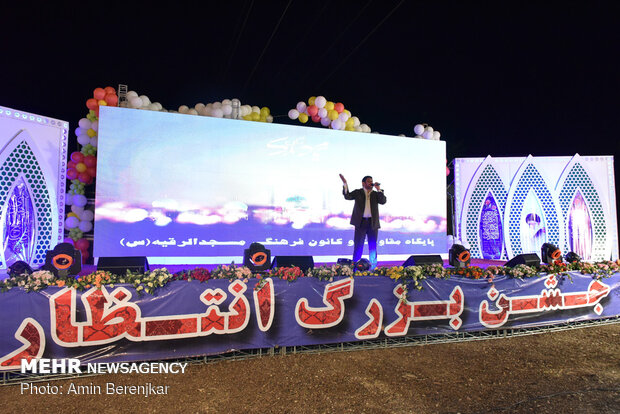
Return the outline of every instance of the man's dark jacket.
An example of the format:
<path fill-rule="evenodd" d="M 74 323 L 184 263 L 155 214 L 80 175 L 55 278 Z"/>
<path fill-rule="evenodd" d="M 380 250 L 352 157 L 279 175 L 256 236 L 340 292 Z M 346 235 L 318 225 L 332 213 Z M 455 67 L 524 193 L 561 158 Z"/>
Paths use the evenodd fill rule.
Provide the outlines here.
<path fill-rule="evenodd" d="M 357 189 L 351 192 L 346 193 L 346 188 L 343 188 L 343 194 L 345 199 L 350 200 L 355 200 L 355 202 L 352 213 L 350 223 L 356 227 L 361 225 L 362 220 L 365 208 L 366 198 L 365 189 Z M 371 224 L 373 229 L 379 229 L 380 227 L 378 204 L 386 204 L 386 198 L 383 191 L 372 191 L 370 194 L 370 205 L 372 218 L 371 219 Z"/>

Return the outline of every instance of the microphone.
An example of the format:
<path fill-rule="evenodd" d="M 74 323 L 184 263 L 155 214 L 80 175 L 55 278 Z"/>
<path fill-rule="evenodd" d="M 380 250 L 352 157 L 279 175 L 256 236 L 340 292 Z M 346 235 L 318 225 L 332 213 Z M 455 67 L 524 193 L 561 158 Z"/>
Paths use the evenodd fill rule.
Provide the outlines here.
<path fill-rule="evenodd" d="M 372 185 L 376 186 L 380 186 L 382 184 L 378 182 L 376 182 Z"/>

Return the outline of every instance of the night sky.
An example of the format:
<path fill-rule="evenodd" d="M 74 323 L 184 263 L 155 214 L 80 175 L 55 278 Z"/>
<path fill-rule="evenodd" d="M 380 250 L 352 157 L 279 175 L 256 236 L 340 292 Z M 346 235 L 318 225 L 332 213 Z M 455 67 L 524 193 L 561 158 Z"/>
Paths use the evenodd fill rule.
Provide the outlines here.
<path fill-rule="evenodd" d="M 276 122 L 301 125 L 285 116 L 290 108 L 313 95 L 323 95 L 329 100 L 341 103 L 378 133 L 412 135 L 416 123 L 429 123 L 447 143 L 448 158 L 485 156 L 620 155 L 617 129 L 620 85 L 620 1 L 358 1 L 245 1 L 200 2 L 198 6 L 177 2 L 158 10 L 154 2 L 81 2 L 72 7 L 16 1 L 4 6 L 0 18 L 1 26 L 0 105 L 70 121 L 72 130 L 87 113 L 85 103 L 94 88 L 123 84 L 170 109 L 238 97 L 242 104 L 269 106 Z"/>

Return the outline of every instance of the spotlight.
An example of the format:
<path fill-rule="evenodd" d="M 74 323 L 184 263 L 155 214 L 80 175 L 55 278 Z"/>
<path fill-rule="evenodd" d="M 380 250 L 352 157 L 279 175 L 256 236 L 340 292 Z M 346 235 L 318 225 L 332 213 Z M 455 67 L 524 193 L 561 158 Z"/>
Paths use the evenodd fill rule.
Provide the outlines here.
<path fill-rule="evenodd" d="M 449 264 L 457 269 L 464 268 L 470 265 L 471 259 L 470 251 L 463 246 L 458 244 L 454 244 L 449 251 Z"/>
<path fill-rule="evenodd" d="M 552 264 L 558 260 L 562 260 L 562 254 L 560 250 L 554 245 L 550 243 L 544 243 L 541 248 L 541 259 L 543 263 Z"/>
<path fill-rule="evenodd" d="M 262 244 L 254 242 L 249 247 L 249 249 L 244 249 L 244 259 L 243 264 L 248 267 L 252 271 L 265 271 L 271 268 L 271 254 L 270 250 L 266 249 Z"/>
<path fill-rule="evenodd" d="M 581 261 L 581 257 L 577 254 L 576 253 L 571 251 L 572 252 L 568 252 L 564 257 L 565 261 L 569 263 L 574 263 L 579 262 Z"/>
<path fill-rule="evenodd" d="M 74 248 L 73 244 L 67 243 L 60 243 L 53 248 L 55 249 L 47 251 L 45 264 L 42 267 L 43 270 L 47 270 L 53 273 L 57 277 L 65 277 L 71 275 L 77 275 L 81 270 L 81 263 L 82 259 L 80 251 Z"/>
<path fill-rule="evenodd" d="M 358 271 L 367 271 L 371 268 L 371 264 L 369 260 L 363 258 L 356 262 L 355 265 L 355 270 Z"/>
<path fill-rule="evenodd" d="M 22 261 L 18 261 L 9 266 L 8 271 L 8 275 L 11 277 L 18 276 L 25 273 L 27 274 L 31 274 L 33 273 L 32 269 L 26 262 Z"/>

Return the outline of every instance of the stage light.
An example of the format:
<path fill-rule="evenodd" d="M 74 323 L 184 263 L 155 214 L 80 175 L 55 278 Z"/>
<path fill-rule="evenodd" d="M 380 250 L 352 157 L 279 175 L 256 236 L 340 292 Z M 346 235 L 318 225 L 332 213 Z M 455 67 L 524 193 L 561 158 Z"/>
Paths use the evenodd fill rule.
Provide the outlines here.
<path fill-rule="evenodd" d="M 358 271 L 367 271 L 371 268 L 371 264 L 369 260 L 363 258 L 356 262 L 355 265 L 355 270 Z"/>
<path fill-rule="evenodd" d="M 576 253 L 571 251 L 572 252 L 568 252 L 564 257 L 565 261 L 568 263 L 574 263 L 579 262 L 581 261 L 581 257 L 577 254 Z"/>
<path fill-rule="evenodd" d="M 471 256 L 470 251 L 463 246 L 458 244 L 454 244 L 449 251 L 449 264 L 457 269 L 464 268 L 470 265 L 471 260 Z"/>
<path fill-rule="evenodd" d="M 22 274 L 31 274 L 33 273 L 32 269 L 26 262 L 22 261 L 18 261 L 9 266 L 8 270 L 8 274 L 11 278 L 12 277 L 18 276 Z"/>
<path fill-rule="evenodd" d="M 250 245 L 249 248 L 244 250 L 244 260 L 243 262 L 244 266 L 248 267 L 251 271 L 255 272 L 268 271 L 271 267 L 271 251 L 267 249 L 261 244 L 255 242 Z"/>
<path fill-rule="evenodd" d="M 560 250 L 554 245 L 550 243 L 544 243 L 541 248 L 541 261 L 548 264 L 552 264 L 558 260 L 562 260 L 562 254 Z"/>
<path fill-rule="evenodd" d="M 47 251 L 45 264 L 42 267 L 43 270 L 47 270 L 53 273 L 57 277 L 65 277 L 71 275 L 77 275 L 81 270 L 81 252 L 75 248 L 71 243 L 61 243 L 56 245 L 53 250 Z"/>

